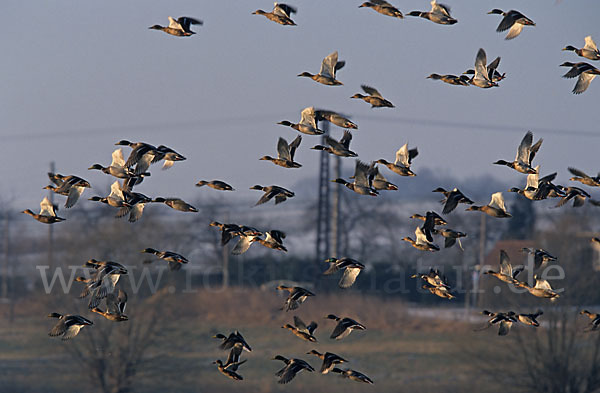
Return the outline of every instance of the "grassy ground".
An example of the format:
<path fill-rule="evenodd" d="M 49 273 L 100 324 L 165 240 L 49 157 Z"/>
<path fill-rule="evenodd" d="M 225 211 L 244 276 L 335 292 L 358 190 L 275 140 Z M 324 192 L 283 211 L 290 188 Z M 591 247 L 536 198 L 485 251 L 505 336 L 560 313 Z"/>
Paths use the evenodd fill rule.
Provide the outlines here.
<path fill-rule="evenodd" d="M 362 391 L 392 392 L 434 391 L 443 389 L 447 393 L 467 391 L 495 392 L 480 368 L 481 359 L 472 357 L 473 348 L 485 352 L 489 342 L 502 345 L 493 331 L 473 333 L 472 326 L 455 322 L 408 318 L 404 304 L 356 294 L 345 295 L 343 305 L 335 295 L 318 296 L 301 306 L 298 313 L 307 323 L 314 319 L 319 325 L 316 331 L 317 343 L 308 343 L 297 338 L 280 326 L 292 320 L 293 314 L 278 311 L 284 299 L 271 292 L 244 291 L 224 294 L 205 293 L 173 295 L 167 307 L 179 307 L 151 344 L 155 359 L 139 372 L 133 385 L 135 391 L 178 392 L 284 392 L 324 391 L 348 393 Z M 47 337 L 47 332 L 55 321 L 44 317 L 49 310 L 30 299 L 25 299 L 11 324 L 3 317 L 0 326 L 0 386 L 9 386 L 13 392 L 67 392 L 98 391 L 82 367 L 64 348 L 78 340 L 87 340 L 97 324 L 113 323 L 94 317 L 95 326 L 87 327 L 70 343 Z M 343 379 L 337 375 L 301 372 L 289 385 L 279 385 L 274 374 L 284 364 L 270 359 L 276 354 L 306 359 L 318 370 L 321 360 L 305 353 L 312 349 L 334 352 L 349 360 L 348 367 L 361 371 L 375 381 L 374 387 Z M 239 369 L 245 381 L 232 381 L 222 376 L 211 362 L 218 358 L 225 360 L 227 353 L 218 349 L 218 341 L 210 337 L 217 332 L 227 333 L 238 328 L 253 348 L 253 352 L 242 355 L 249 361 Z M 334 310 L 336 314 L 357 319 L 367 326 L 367 331 L 354 333 L 340 341 L 328 339 L 336 322 L 322 318 Z M 135 302 L 131 302 L 129 314 L 134 319 Z M 115 325 L 114 329 L 127 329 L 127 322 Z"/>

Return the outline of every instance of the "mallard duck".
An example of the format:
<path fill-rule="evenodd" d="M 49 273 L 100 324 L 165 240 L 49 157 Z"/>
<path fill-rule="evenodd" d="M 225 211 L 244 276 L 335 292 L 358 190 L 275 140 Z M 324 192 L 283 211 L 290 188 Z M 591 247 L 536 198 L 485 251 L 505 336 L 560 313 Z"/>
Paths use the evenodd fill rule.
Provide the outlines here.
<path fill-rule="evenodd" d="M 527 180 L 526 185 L 524 189 L 520 189 L 516 187 L 513 187 L 508 190 L 508 192 L 514 192 L 519 194 L 530 200 L 537 200 L 536 198 L 538 194 L 538 190 L 540 182 L 539 179 L 539 165 L 532 169 L 537 173 L 532 173 L 527 175 Z M 555 177 L 556 173 L 555 173 L 553 178 Z"/>
<path fill-rule="evenodd" d="M 455 187 L 452 191 L 446 191 L 443 187 L 439 187 L 431 192 L 439 192 L 443 194 L 445 198 L 441 202 L 444 206 L 443 210 L 443 214 L 448 214 L 454 210 L 458 205 L 459 203 L 468 204 L 473 204 L 474 202 L 464 195 L 459 189 Z M 440 225 L 439 223 L 435 225 Z"/>
<path fill-rule="evenodd" d="M 591 198 L 590 194 L 584 190 L 578 187 L 563 187 L 564 196 L 560 200 L 555 207 L 556 208 L 563 206 L 571 200 L 573 200 L 573 207 L 580 207 L 584 205 L 586 198 Z"/>
<path fill-rule="evenodd" d="M 250 243 L 257 242 L 265 247 L 286 252 L 287 252 L 287 248 L 282 244 L 283 240 L 286 236 L 284 232 L 277 230 L 271 230 L 264 233 L 266 239 L 263 239 L 259 236 L 252 236 L 249 240 Z"/>
<path fill-rule="evenodd" d="M 534 269 L 538 269 L 546 265 L 547 262 L 552 261 L 557 261 L 557 258 L 553 256 L 545 250 L 541 249 L 527 248 L 522 248 L 521 251 L 534 256 Z"/>
<path fill-rule="evenodd" d="M 230 185 L 222 181 L 218 180 L 214 180 L 210 181 L 201 180 L 195 185 L 198 187 L 207 186 L 216 190 L 227 191 L 234 191 L 235 189 Z"/>
<path fill-rule="evenodd" d="M 158 162 L 164 157 L 164 154 L 153 145 L 143 142 L 131 142 L 127 140 L 121 140 L 114 145 L 127 146 L 133 148 L 125 163 L 125 168 L 130 168 L 135 166 L 134 173 L 137 175 L 147 172 L 151 164 Z"/>
<path fill-rule="evenodd" d="M 354 94 L 351 98 L 361 99 L 367 103 L 371 104 L 371 108 L 383 107 L 387 107 L 394 108 L 394 105 L 389 101 L 382 97 L 382 96 L 375 88 L 365 85 L 360 85 L 364 92 L 368 94 L 366 96 L 359 93 Z"/>
<path fill-rule="evenodd" d="M 491 270 L 486 271 L 482 274 L 491 275 L 499 279 L 504 282 L 515 285 L 520 286 L 521 284 L 516 277 L 524 270 L 524 266 L 520 266 L 513 268 L 510 262 L 510 259 L 508 255 L 505 250 L 500 250 L 500 255 L 499 270 L 498 272 Z"/>
<path fill-rule="evenodd" d="M 333 353 L 327 352 L 323 354 L 313 349 L 306 354 L 313 354 L 319 358 L 323 361 L 322 365 L 320 369 L 320 373 L 326 374 L 333 369 L 336 364 L 340 364 L 348 361 Z"/>
<path fill-rule="evenodd" d="M 533 287 L 530 286 L 526 283 L 521 283 L 519 286 L 526 289 L 534 296 L 542 298 L 549 298 L 553 301 L 560 296 L 556 291 L 554 291 L 548 281 L 539 277 L 534 274 L 535 284 Z"/>
<path fill-rule="evenodd" d="M 440 273 L 438 269 L 431 268 L 427 274 L 415 274 L 410 277 L 413 278 L 420 278 L 426 282 L 426 283 L 432 287 L 437 287 L 444 288 L 449 290 L 450 287 L 447 281 L 447 278 Z"/>
<path fill-rule="evenodd" d="M 423 285 L 422 288 L 427 290 L 431 293 L 439 297 L 449 299 L 454 299 L 455 297 L 449 290 L 448 288 L 444 287 L 431 286 L 427 285 Z"/>
<path fill-rule="evenodd" d="M 285 202 L 287 198 L 291 198 L 295 196 L 294 192 L 291 191 L 279 186 L 274 185 L 268 186 L 255 185 L 249 189 L 255 190 L 264 191 L 263 196 L 259 199 L 255 205 L 256 206 L 263 204 L 275 198 L 275 203 L 276 205 L 280 203 Z"/>
<path fill-rule="evenodd" d="M 253 351 L 244 338 L 238 330 L 234 332 L 230 333 L 230 335 L 226 336 L 220 333 L 213 336 L 213 338 L 223 340 L 219 347 L 220 349 L 225 350 L 231 349 L 235 346 L 241 346 L 242 349 L 248 352 Z"/>
<path fill-rule="evenodd" d="M 249 233 L 239 232 L 236 234 L 240 236 L 238 241 L 231 251 L 231 255 L 240 255 L 246 252 L 255 241 L 253 240 L 257 238 L 264 235 L 262 232 L 255 233 L 253 232 Z"/>
<path fill-rule="evenodd" d="M 342 339 L 349 335 L 353 330 L 366 330 L 366 327 L 358 322 L 348 317 L 340 318 L 332 314 L 328 314 L 325 318 L 334 320 L 338 322 L 329 338 L 338 340 Z"/>
<path fill-rule="evenodd" d="M 468 211 L 480 211 L 492 217 L 499 218 L 509 218 L 513 216 L 506 211 L 503 197 L 501 192 L 496 193 L 492 194 L 491 202 L 487 205 L 481 206 L 471 206 L 465 210 Z"/>
<path fill-rule="evenodd" d="M 505 79 L 505 73 L 501 73 L 497 71 L 501 58 L 499 56 L 486 66 L 486 69 L 489 80 L 493 82 L 498 82 Z M 467 78 L 467 83 L 469 79 L 466 75 L 475 75 L 475 69 L 469 69 L 463 73 L 462 77 Z"/>
<path fill-rule="evenodd" d="M 291 14 L 297 12 L 296 8 L 289 5 L 283 3 L 279 3 L 275 2 L 272 12 L 266 12 L 260 9 L 252 13 L 252 14 L 265 16 L 268 19 L 276 23 L 283 25 L 287 25 L 296 26 L 296 24 L 291 18 Z"/>
<path fill-rule="evenodd" d="M 449 248 L 453 246 L 457 241 L 461 250 L 464 250 L 461 243 L 460 238 L 467 237 L 468 234 L 448 228 L 444 228 L 442 229 L 432 229 L 432 233 L 444 237 L 444 248 Z"/>
<path fill-rule="evenodd" d="M 177 152 L 171 148 L 160 144 L 157 148 L 158 153 L 156 157 L 154 162 L 157 162 L 161 160 L 165 160 L 163 165 L 162 170 L 166 170 L 173 166 L 175 162 L 186 160 L 186 157 Z"/>
<path fill-rule="evenodd" d="M 480 48 L 477 53 L 474 66 L 474 71 L 473 76 L 469 79 L 469 83 L 475 86 L 482 88 L 489 88 L 498 86 L 498 84 L 490 79 L 487 67 L 486 68 L 487 59 L 485 50 L 482 48 Z"/>
<path fill-rule="evenodd" d="M 443 75 L 433 73 L 426 77 L 427 79 L 440 80 L 443 82 L 454 85 L 465 86 L 469 86 L 469 82 L 470 78 L 465 75 L 458 76 L 449 74 Z"/>
<path fill-rule="evenodd" d="M 597 176 L 593 177 L 588 175 L 582 171 L 572 167 L 567 168 L 574 176 L 569 179 L 571 181 L 576 181 L 580 182 L 585 185 L 593 187 L 600 187 L 600 172 Z"/>
<path fill-rule="evenodd" d="M 40 211 L 39 215 L 28 209 L 21 212 L 32 216 L 36 220 L 42 223 L 48 224 L 52 224 L 58 222 L 64 221 L 65 219 L 57 216 L 55 212 L 59 209 L 57 205 L 53 205 L 47 197 L 43 197 L 45 198 L 40 202 Z"/>
<path fill-rule="evenodd" d="M 83 327 L 89 325 L 93 325 L 93 322 L 82 316 L 78 315 L 64 315 L 54 312 L 50 314 L 49 313 L 48 317 L 57 318 L 60 320 L 51 330 L 48 334 L 50 336 L 62 336 L 61 338 L 63 341 L 68 340 L 76 336 Z"/>
<path fill-rule="evenodd" d="M 335 373 L 339 373 L 343 377 L 358 382 L 362 382 L 370 384 L 373 384 L 373 381 L 368 377 L 366 375 L 354 370 L 350 369 L 345 369 L 333 368 L 331 371 Z"/>
<path fill-rule="evenodd" d="M 318 74 L 314 75 L 308 72 L 303 72 L 297 76 L 302 77 L 308 77 L 319 83 L 332 86 L 342 85 L 344 84 L 336 79 L 336 72 L 340 69 L 344 67 L 346 61 L 338 61 L 338 53 L 339 52 L 335 51 L 323 59 L 322 63 L 321 68 Z"/>
<path fill-rule="evenodd" d="M 379 13 L 384 15 L 398 18 L 403 19 L 403 15 L 397 8 L 393 6 L 385 0 L 371 0 L 361 4 L 358 8 L 366 7 L 371 8 L 375 11 Z"/>
<path fill-rule="evenodd" d="M 394 163 L 389 162 L 384 159 L 377 160 L 377 163 L 384 165 L 389 169 L 401 176 L 417 176 L 410 168 L 412 161 L 418 154 L 418 149 L 414 148 L 409 150 L 408 148 L 408 144 L 404 144 L 396 153 L 396 158 Z"/>
<path fill-rule="evenodd" d="M 450 9 L 447 5 L 441 4 L 436 2 L 436 0 L 432 0 L 430 4 L 432 5 L 431 11 L 427 12 L 421 11 L 412 11 L 406 15 L 411 16 L 415 16 L 424 18 L 429 20 L 435 23 L 445 25 L 451 25 L 457 23 L 457 19 L 452 18 L 450 14 Z"/>
<path fill-rule="evenodd" d="M 341 178 L 338 178 L 331 181 L 340 184 L 342 184 L 352 191 L 358 194 L 363 195 L 377 196 L 378 192 L 372 186 L 372 178 L 369 173 L 369 166 L 365 163 L 359 160 L 356 160 L 355 172 L 354 177 L 354 181 L 355 182 L 351 183 Z"/>
<path fill-rule="evenodd" d="M 122 149 L 118 148 L 112 152 L 112 159 L 111 163 L 108 167 L 104 167 L 100 164 L 95 164 L 88 168 L 88 170 L 99 170 L 106 174 L 119 178 L 125 179 L 130 177 L 135 176 L 135 173 L 125 166 L 125 161 L 123 157 Z M 151 173 L 146 173 L 143 175 L 149 176 Z"/>
<path fill-rule="evenodd" d="M 508 162 L 504 160 L 499 160 L 493 163 L 497 165 L 504 165 L 521 173 L 528 174 L 533 174 L 538 172 L 531 165 L 536 154 L 541 146 L 543 139 L 541 138 L 534 144 L 532 146 L 533 139 L 533 135 L 531 131 L 528 131 L 520 143 L 514 162 Z"/>
<path fill-rule="evenodd" d="M 289 294 L 282 308 L 282 310 L 288 311 L 297 309 L 309 296 L 315 296 L 315 294 L 303 288 L 295 286 L 296 287 L 291 287 L 280 285 L 275 288 L 278 290 L 283 290 L 289 292 Z"/>
<path fill-rule="evenodd" d="M 500 323 L 499 328 L 498 335 L 503 336 L 508 334 L 513 323 L 518 321 L 516 315 L 513 311 L 509 311 L 505 313 L 500 312 L 496 313 L 484 310 L 480 313 L 482 314 L 491 317 L 486 324 L 486 325 L 481 328 L 474 330 L 478 331 L 486 329 L 492 326 L 497 323 Z"/>
<path fill-rule="evenodd" d="M 573 51 L 578 55 L 585 58 L 592 60 L 600 60 L 600 52 L 597 47 L 591 36 L 585 36 L 585 44 L 583 48 L 579 49 L 573 46 L 569 45 L 562 49 L 563 50 Z"/>
<path fill-rule="evenodd" d="M 296 150 L 299 146 L 302 140 L 301 135 L 298 135 L 289 145 L 284 138 L 280 137 L 278 140 L 277 149 L 277 159 L 267 155 L 260 158 L 260 160 L 265 160 L 270 161 L 274 164 L 286 168 L 300 168 L 302 165 L 294 161 L 294 157 Z"/>
<path fill-rule="evenodd" d="M 224 365 L 221 360 L 217 360 L 212 363 L 216 364 L 219 371 L 224 375 L 234 380 L 243 380 L 242 376 L 236 372 L 238 367 L 242 364 L 248 360 L 244 360 L 240 362 L 234 362 Z"/>
<path fill-rule="evenodd" d="M 358 129 L 357 125 L 345 117 L 336 112 L 325 110 L 317 110 L 315 113 L 317 121 L 327 121 L 340 127 L 350 129 Z"/>
<path fill-rule="evenodd" d="M 280 377 L 278 383 L 283 384 L 289 383 L 296 375 L 303 370 L 306 370 L 310 372 L 314 371 L 313 367 L 305 361 L 301 359 L 291 358 L 293 359 L 288 359 L 280 355 L 276 355 L 272 360 L 279 360 L 283 361 L 286 365 L 285 367 L 279 370 L 276 374 L 276 376 Z"/>
<path fill-rule="evenodd" d="M 242 225 L 232 224 L 234 223 L 227 224 L 223 224 L 216 221 L 212 221 L 209 225 L 210 226 L 218 227 L 221 231 L 221 245 L 225 245 L 234 237 L 243 235 L 250 236 L 250 235 L 257 236 L 261 236 L 262 232 L 255 228 L 250 227 Z"/>
<path fill-rule="evenodd" d="M 593 66 L 588 63 L 583 62 L 575 63 L 565 62 L 559 66 L 572 67 L 567 73 L 563 75 L 563 78 L 573 78 L 578 77 L 578 80 L 572 91 L 573 94 L 580 94 L 586 91 L 590 84 L 597 75 L 600 75 L 600 70 Z"/>
<path fill-rule="evenodd" d="M 440 226 L 447 225 L 447 222 L 440 216 L 436 213 L 432 211 L 431 212 L 427 212 L 425 216 L 418 214 L 414 214 L 409 217 L 409 218 L 414 219 L 418 219 L 425 222 L 426 221 L 428 217 L 432 217 L 434 221 L 434 225 L 436 226 Z"/>
<path fill-rule="evenodd" d="M 536 313 L 530 314 L 519 314 L 516 316 L 519 322 L 520 322 L 527 325 L 535 327 L 539 327 L 540 325 L 536 318 L 544 313 L 543 312 L 542 310 L 538 310 Z"/>
<path fill-rule="evenodd" d="M 123 195 L 125 196 L 125 200 L 128 205 L 120 208 L 116 215 L 117 218 L 120 218 L 129 215 L 128 221 L 132 223 L 138 221 L 142 216 L 145 205 L 154 201 L 152 199 L 141 193 L 129 191 L 124 190 Z"/>
<path fill-rule="evenodd" d="M 190 25 L 201 25 L 204 23 L 202 21 L 194 18 L 184 16 L 180 17 L 176 20 L 170 16 L 168 16 L 169 24 L 166 28 L 160 25 L 153 25 L 148 29 L 160 30 L 168 34 L 176 36 L 190 36 L 196 33 L 190 29 Z"/>
<path fill-rule="evenodd" d="M 128 321 L 128 316 L 124 314 L 125 308 L 126 308 L 127 296 L 126 292 L 120 289 L 119 288 L 118 295 L 111 293 L 107 294 L 105 301 L 107 309 L 104 311 L 97 307 L 91 309 L 91 311 L 99 314 L 109 320 L 117 322 L 124 321 Z"/>
<path fill-rule="evenodd" d="M 357 277 L 360 273 L 365 267 L 363 264 L 353 259 L 346 257 L 344 257 L 339 259 L 335 258 L 330 258 L 324 261 L 330 264 L 329 268 L 322 274 L 329 275 L 334 273 L 340 270 L 345 270 L 338 284 L 340 288 L 347 288 L 351 287 L 354 283 Z"/>
<path fill-rule="evenodd" d="M 313 342 L 317 341 L 313 334 L 314 330 L 318 327 L 317 323 L 313 321 L 307 326 L 298 316 L 294 316 L 294 326 L 287 324 L 281 327 L 290 330 L 293 334 L 302 339 L 306 341 Z"/>
<path fill-rule="evenodd" d="M 55 186 L 47 186 L 43 188 L 58 194 L 67 196 L 67 199 L 65 203 L 65 208 L 70 208 L 74 206 L 86 188 L 92 188 L 89 182 L 75 175 L 70 175 L 66 176 L 49 172 L 48 176 L 51 182 L 55 184 Z"/>
<path fill-rule="evenodd" d="M 309 135 L 320 135 L 325 132 L 319 129 L 318 129 L 316 121 L 316 113 L 314 107 L 308 107 L 303 109 L 301 113 L 301 119 L 299 123 L 292 123 L 286 120 L 281 121 L 276 124 L 278 124 L 290 127 L 302 133 Z"/>
<path fill-rule="evenodd" d="M 93 259 L 89 259 L 84 265 L 84 267 L 96 269 L 88 278 L 80 277 L 76 277 L 74 281 L 84 282 L 86 286 L 78 298 L 84 298 L 91 294 L 91 297 L 88 305 L 89 309 L 96 308 L 100 303 L 108 294 L 113 293 L 121 275 L 129 274 L 127 269 L 119 263 L 110 261 L 100 261 Z"/>
<path fill-rule="evenodd" d="M 521 32 L 524 26 L 528 25 L 535 26 L 535 23 L 530 19 L 525 16 L 520 12 L 515 10 L 511 10 L 507 12 L 505 12 L 499 9 L 494 9 L 487 14 L 498 14 L 504 16 L 496 30 L 498 32 L 503 32 L 510 29 L 508 33 L 505 38 L 506 40 L 510 40 L 518 36 Z"/>
<path fill-rule="evenodd" d="M 154 255 L 161 259 L 162 259 L 168 262 L 169 270 L 173 271 L 181 270 L 182 264 L 186 264 L 189 262 L 187 258 L 177 253 L 170 251 L 159 251 L 155 249 L 151 248 L 146 248 L 140 252 L 145 253 L 149 253 Z M 152 263 L 154 260 L 150 260 L 143 263 Z"/>
<path fill-rule="evenodd" d="M 157 197 L 152 200 L 152 202 L 163 203 L 172 208 L 173 209 L 184 212 L 199 212 L 196 208 L 182 200 L 178 198 L 169 198 Z"/>
<path fill-rule="evenodd" d="M 376 163 L 372 163 L 369 171 L 369 175 L 372 179 L 372 186 L 376 191 L 383 190 L 398 190 L 398 186 L 390 182 L 379 172 L 379 168 L 377 167 Z"/>
<path fill-rule="evenodd" d="M 592 313 L 587 310 L 583 310 L 579 313 L 582 315 L 585 315 L 589 317 L 591 321 L 589 327 L 585 330 L 588 331 L 595 331 L 600 329 L 600 314 Z"/>
<path fill-rule="evenodd" d="M 419 250 L 426 251 L 430 251 L 434 252 L 440 250 L 439 246 L 438 246 L 430 240 L 428 240 L 428 237 L 421 227 L 416 227 L 415 231 L 416 241 L 409 237 L 405 237 L 401 239 L 408 242 L 415 248 Z"/>
<path fill-rule="evenodd" d="M 338 141 L 334 139 L 327 135 L 323 137 L 325 141 L 329 146 L 317 145 L 310 149 L 325 151 L 331 154 L 342 157 L 357 157 L 357 154 L 349 149 L 349 146 L 352 139 L 352 134 L 348 131 L 344 131 L 342 138 Z"/>
<path fill-rule="evenodd" d="M 88 200 L 101 202 L 110 206 L 119 208 L 126 207 L 131 207 L 131 205 L 127 202 L 119 182 L 116 181 L 111 184 L 111 190 L 110 194 L 106 197 L 92 196 Z"/>

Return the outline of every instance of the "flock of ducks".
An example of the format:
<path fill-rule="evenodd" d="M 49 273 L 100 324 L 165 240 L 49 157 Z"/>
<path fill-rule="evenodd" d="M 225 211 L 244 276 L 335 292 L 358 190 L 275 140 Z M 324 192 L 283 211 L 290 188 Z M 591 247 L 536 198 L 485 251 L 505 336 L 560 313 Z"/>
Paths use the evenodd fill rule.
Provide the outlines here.
<path fill-rule="evenodd" d="M 196 208 L 179 198 L 150 197 L 132 190 L 149 176 L 151 165 L 162 161 L 164 170 L 187 158 L 167 146 L 121 140 L 115 145 L 131 147 L 131 152 L 125 161 L 121 147 L 113 151 L 110 165 L 93 164 L 88 170 L 97 170 L 116 178 L 107 196 L 93 196 L 88 199 L 116 208 L 116 218 L 127 217 L 132 223 L 141 219 L 145 206 L 159 202 L 181 212 L 199 212 Z M 514 161 L 497 160 L 493 164 L 506 166 L 528 177 L 524 190 L 515 187 L 509 190 L 534 201 L 558 198 L 557 208 L 572 200 L 575 207 L 582 206 L 587 199 L 596 204 L 585 190 L 572 186 L 567 187 L 553 184 L 556 174 L 539 177 L 540 166 L 532 163 L 542 144 L 542 138 L 533 144 L 533 135 L 529 130 L 519 144 Z M 128 294 L 117 286 L 120 276 L 129 273 L 121 263 L 91 259 L 83 265 L 90 270 L 87 275 L 75 279 L 85 285 L 79 298 L 89 298 L 88 309 L 112 322 L 128 321 L 125 309 Z M 381 158 L 369 163 L 356 159 L 353 181 L 338 178 L 331 181 L 342 185 L 356 194 L 377 197 L 380 191 L 398 190 L 398 186 L 388 181 L 380 171 L 379 164 L 400 177 L 416 177 L 411 167 L 419 151 L 405 144 L 396 151 L 394 163 Z M 350 130 L 359 126 L 336 112 L 309 107 L 302 109 L 299 123 L 284 120 L 277 123 L 306 135 L 323 135 L 317 123 L 327 121 L 345 129 L 340 140 L 324 135 L 324 145 L 315 145 L 312 149 L 343 157 L 359 157 L 350 147 L 352 136 Z M 221 223 L 214 221 L 208 224 L 221 230 L 221 244 L 225 245 L 235 239 L 236 243 L 230 252 L 234 255 L 245 253 L 255 243 L 277 251 L 288 252 L 283 242 L 287 235 L 278 229 L 262 230 L 235 223 Z M 408 236 L 402 239 L 418 250 L 438 253 L 442 248 L 436 244 L 434 235 L 444 239 L 444 249 L 457 245 L 462 249 L 461 239 L 468 235 L 458 230 L 447 228 L 447 220 L 432 210 L 424 214 L 415 214 L 410 217 L 424 222 L 415 228 L 415 240 Z M 460 76 L 431 74 L 428 78 L 456 85 L 488 88 L 496 86 L 506 76 L 498 71 L 500 56 L 488 65 L 485 51 L 479 48 L 474 67 Z M 434 190 L 444 195 L 442 213 L 448 217 L 461 203 L 469 205 L 466 211 L 479 211 L 493 218 L 510 218 L 501 192 L 493 193 L 488 205 L 477 205 L 457 188 L 448 191 L 440 187 Z M 560 296 L 547 281 L 536 275 L 534 286 L 517 278 L 523 266 L 513 268 L 506 252 L 501 250 L 499 270 L 483 272 L 508 284 L 525 289 L 533 296 L 555 300 Z M 221 340 L 220 349 L 229 351 L 226 361 L 215 360 L 219 372 L 234 380 L 243 380 L 238 370 L 247 360 L 241 360 L 242 351 L 253 351 L 238 330 L 227 335 L 218 334 L 213 337 Z M 48 173 L 51 184 L 43 188 L 66 197 L 65 208 L 73 208 L 90 183 L 79 176 Z M 350 288 L 365 267 L 363 263 L 348 257 L 326 259 L 328 267 L 322 275 L 342 274 L 338 284 L 340 288 Z M 372 380 L 364 374 L 352 369 L 335 367 L 348 361 L 337 354 L 313 350 L 306 353 L 317 356 L 322 362 L 320 374 L 335 373 L 354 381 L 371 384 Z M 336 73 L 346 65 L 335 50 L 323 59 L 318 74 L 303 72 L 298 75 L 327 86 L 341 86 Z M 538 327 L 537 319 L 543 312 L 525 314 L 485 311 L 481 312 L 490 318 L 482 330 L 499 323 L 499 335 L 507 335 L 513 322 Z M 281 136 L 277 142 L 277 158 L 265 154 L 260 159 L 284 168 L 295 169 L 303 167 L 294 158 L 303 138 L 299 134 L 290 144 Z M 92 321 L 82 316 L 52 313 L 48 316 L 60 319 L 48 334 L 67 340 L 75 337 L 84 326 L 93 325 Z M 488 13 L 504 16 L 497 28 L 498 33 L 508 30 L 507 40 L 517 37 L 525 26 L 536 26 L 533 21 L 518 11 L 494 9 Z M 428 273 L 412 276 L 424 280 L 423 288 L 441 298 L 454 299 L 448 280 L 437 270 L 431 267 Z M 272 359 L 284 362 L 284 367 L 275 373 L 281 384 L 291 382 L 300 371 L 315 372 L 314 368 L 305 360 L 277 355 Z M 579 78 L 573 93 L 581 94 L 600 71 L 587 63 L 563 63 L 571 69 L 564 77 Z M 190 26 L 203 24 L 201 20 L 184 16 L 177 19 L 169 17 L 169 26 L 152 25 L 149 29 L 160 30 L 173 36 L 187 37 L 195 35 Z M 449 7 L 431 0 L 431 11 L 412 11 L 405 15 L 427 19 L 437 24 L 452 25 L 459 21 L 451 16 Z M 255 185 L 249 188 L 264 192 L 255 205 L 262 205 L 272 200 L 278 205 L 295 196 L 294 192 L 277 185 Z M 305 288 L 280 285 L 275 289 L 288 293 L 281 311 L 294 311 L 315 294 Z M 325 319 L 337 322 L 329 338 L 340 341 L 355 330 L 366 330 L 366 326 L 351 318 L 328 314 Z M 281 326 L 305 342 L 316 343 L 317 322 L 306 323 L 294 314 L 292 323 Z M 271 13 L 260 10 L 253 12 L 281 25 L 297 26 L 291 18 L 297 11 L 295 7 L 276 2 Z M 57 215 L 58 207 L 45 197 L 40 204 L 39 215 L 28 209 L 22 212 L 47 225 L 66 221 Z M 170 270 L 176 271 L 189 262 L 187 258 L 173 251 L 145 248 L 141 253 L 150 254 L 167 263 Z M 365 95 L 358 93 L 350 98 L 364 100 L 374 108 L 394 108 L 393 104 L 372 86 L 360 85 Z M 370 0 L 359 5 L 387 16 L 403 19 L 403 13 L 385 0 Z M 600 53 L 589 35 L 582 50 L 569 45 L 564 49 L 591 60 L 600 60 Z M 534 270 L 558 259 L 543 249 L 523 249 L 524 253 L 534 255 Z M 574 176 L 571 180 L 590 187 L 600 187 L 600 175 L 592 177 L 575 168 L 568 168 Z M 221 180 L 199 180 L 195 186 L 207 186 L 218 191 L 236 191 L 232 186 Z M 600 315 L 584 310 L 583 314 L 591 319 L 590 331 L 600 330 Z"/>

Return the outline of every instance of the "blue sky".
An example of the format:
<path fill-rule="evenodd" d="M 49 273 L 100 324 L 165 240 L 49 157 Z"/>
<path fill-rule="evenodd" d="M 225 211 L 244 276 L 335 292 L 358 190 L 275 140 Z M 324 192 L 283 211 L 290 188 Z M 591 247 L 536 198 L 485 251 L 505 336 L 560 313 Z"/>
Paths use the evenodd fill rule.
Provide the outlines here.
<path fill-rule="evenodd" d="M 568 180 L 567 166 L 574 166 L 592 174 L 597 173 L 600 138 L 597 116 L 600 93 L 600 82 L 596 81 L 580 97 L 571 94 L 575 81 L 560 78 L 568 70 L 557 66 L 565 61 L 583 61 L 572 52 L 560 51 L 566 44 L 582 47 L 587 34 L 600 43 L 599 1 L 447 1 L 459 23 L 444 27 L 419 18 L 393 19 L 359 7 L 361 1 L 289 1 L 299 9 L 295 27 L 280 26 L 250 12 L 273 7 L 271 1 L 177 1 L 29 2 L 6 0 L 3 4 L 3 55 L 0 116 L 4 155 L 0 173 L 4 179 L 3 196 L 21 210 L 42 199 L 49 162 L 54 160 L 60 173 L 80 175 L 102 190 L 114 179 L 87 168 L 94 163 L 109 164 L 115 141 L 122 139 L 168 145 L 189 158 L 163 173 L 154 165 L 152 177 L 138 189 L 149 195 L 179 196 L 191 200 L 206 190 L 193 187 L 199 179 L 220 179 L 232 183 L 242 197 L 255 197 L 256 192 L 247 189 L 254 184 L 277 184 L 287 186 L 317 173 L 318 153 L 307 148 L 320 142 L 318 137 L 305 136 L 296 157 L 304 168 L 290 171 L 257 159 L 265 154 L 274 155 L 278 136 L 293 140 L 295 131 L 275 124 L 282 119 L 297 121 L 303 107 L 314 106 L 346 113 L 359 125 L 351 146 L 363 160 L 390 159 L 403 143 L 420 148 L 413 165 L 415 172 L 426 167 L 464 179 L 484 173 L 522 185 L 525 177 L 507 168 L 490 165 L 495 159 L 513 159 L 518 144 L 528 128 L 545 141 L 536 159 L 543 174 L 559 171 L 559 181 Z M 502 56 L 500 70 L 508 75 L 497 89 L 452 86 L 424 78 L 432 72 L 459 74 L 472 66 L 478 48 L 484 47 L 490 60 Z M 525 27 L 521 35 L 510 42 L 494 30 L 502 17 L 485 13 L 495 8 L 516 8 L 535 21 L 537 27 Z M 337 75 L 343 87 L 324 86 L 296 75 L 303 71 L 318 72 L 322 58 L 336 49 L 347 65 Z M 187 38 L 174 37 L 147 28 L 154 24 L 167 24 L 167 16 L 189 15 L 204 20 L 204 26 L 196 26 L 197 35 Z M 376 87 L 397 108 L 372 110 L 366 103 L 348 98 L 359 91 L 361 83 Z M 429 1 L 392 1 L 403 12 L 429 9 Z M 341 137 L 342 129 L 332 126 L 334 137 Z M 397 180 L 395 174 L 384 172 L 391 181 Z M 345 165 L 353 168 L 354 162 L 346 159 Z"/>

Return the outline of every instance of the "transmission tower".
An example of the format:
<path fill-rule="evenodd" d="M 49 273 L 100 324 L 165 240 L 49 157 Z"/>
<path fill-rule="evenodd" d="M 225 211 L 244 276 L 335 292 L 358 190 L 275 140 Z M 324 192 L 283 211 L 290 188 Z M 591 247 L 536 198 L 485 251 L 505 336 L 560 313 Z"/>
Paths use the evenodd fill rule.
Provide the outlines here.
<path fill-rule="evenodd" d="M 321 150 L 320 155 L 319 175 L 318 198 L 317 232 L 316 241 L 316 252 L 315 257 L 318 263 L 329 257 L 330 249 L 330 216 L 329 193 L 330 176 L 329 165 L 329 153 Z M 322 122 L 322 129 L 324 133 L 322 137 L 322 145 L 326 146 L 325 136 L 329 133 L 329 122 Z"/>

